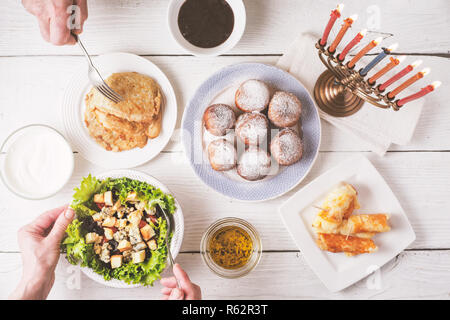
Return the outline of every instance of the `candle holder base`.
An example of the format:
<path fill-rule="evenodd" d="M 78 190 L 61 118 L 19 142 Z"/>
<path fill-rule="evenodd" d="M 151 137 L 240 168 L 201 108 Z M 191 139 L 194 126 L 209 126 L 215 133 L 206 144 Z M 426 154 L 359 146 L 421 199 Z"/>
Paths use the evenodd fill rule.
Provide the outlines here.
<path fill-rule="evenodd" d="M 327 70 L 319 76 L 314 88 L 314 97 L 320 109 L 326 113 L 336 117 L 345 117 L 353 114 L 360 110 L 365 101 L 353 93 L 348 87 L 343 84 L 341 84 L 332 72 Z"/>

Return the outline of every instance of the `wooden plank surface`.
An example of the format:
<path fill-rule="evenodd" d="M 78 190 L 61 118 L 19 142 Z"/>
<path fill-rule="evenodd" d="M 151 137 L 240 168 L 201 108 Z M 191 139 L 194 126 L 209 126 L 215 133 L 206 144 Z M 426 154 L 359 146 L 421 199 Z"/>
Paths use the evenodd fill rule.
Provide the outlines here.
<path fill-rule="evenodd" d="M 450 289 L 450 274 L 447 269 L 450 264 L 450 251 L 405 251 L 381 268 L 381 272 L 373 275 L 340 292 L 331 294 L 310 269 L 299 252 L 269 252 L 263 253 L 260 263 L 248 276 L 238 279 L 222 279 L 211 272 L 204 264 L 199 254 L 183 253 L 176 259 L 186 270 L 193 281 L 201 286 L 204 299 L 249 299 L 253 300 L 268 299 L 449 299 Z M 106 287 L 87 278 L 79 269 L 68 264 L 62 257 L 56 271 L 56 281 L 48 299 L 160 299 L 160 284 L 156 283 L 153 287 L 144 287 L 132 289 L 117 289 Z M 21 265 L 19 253 L 0 254 L 0 298 L 6 298 L 20 279 Z"/>
<path fill-rule="evenodd" d="M 171 37 L 166 24 L 168 0 L 96 0 L 89 2 L 89 18 L 86 23 L 83 39 L 92 54 L 96 54 L 114 51 L 125 51 L 140 54 L 184 54 Z M 355 13 L 359 14 L 359 19 L 354 25 L 354 34 L 363 28 L 394 34 L 395 39 L 401 39 L 400 52 L 441 53 L 448 53 L 450 41 L 447 35 L 449 11 L 446 0 L 416 1 L 412 2 L 407 0 L 397 1 L 382 0 L 375 3 L 353 0 L 346 0 L 343 15 L 346 17 Z M 244 36 L 230 54 L 280 54 L 299 32 L 311 31 L 321 34 L 329 17 L 329 13 L 336 5 L 336 1 L 328 0 L 244 0 L 247 16 L 247 24 Z M 80 54 L 79 49 L 74 47 L 54 47 L 41 40 L 36 20 L 21 7 L 20 0 L 2 0 L 0 4 L 0 11 L 2 15 L 0 22 L 0 55 L 49 55 Z M 349 33 L 342 42 L 344 43 L 353 36 Z M 340 30 L 337 25 L 332 31 Z"/>
<path fill-rule="evenodd" d="M 264 250 L 298 250 L 280 219 L 276 209 L 295 192 L 320 174 L 355 154 L 346 152 L 322 152 L 312 170 L 303 182 L 286 195 L 263 203 L 253 203 L 241 202 L 227 198 L 209 188 L 198 179 L 191 168 L 185 162 L 185 156 L 181 153 L 164 153 L 145 165 L 137 168 L 154 176 L 161 181 L 173 192 L 182 207 L 185 219 L 185 234 L 181 251 L 198 251 L 201 237 L 206 228 L 217 219 L 229 216 L 236 216 L 247 220 L 254 225 L 261 234 Z M 410 248 L 450 248 L 450 220 L 448 216 L 448 192 L 450 188 L 450 172 L 448 168 L 450 161 L 450 153 L 421 152 L 417 153 L 390 153 L 382 158 L 369 153 L 365 153 L 380 172 L 395 193 L 408 216 L 417 235 L 417 239 Z M 37 202 L 23 200 L 7 192 L 4 186 L 0 184 L 0 194 L 8 195 L 1 203 L 0 224 L 4 230 L 0 235 L 0 251 L 18 251 L 15 233 L 21 225 L 30 221 L 38 214 L 52 207 L 70 202 L 73 188 L 78 185 L 81 178 L 89 173 L 95 174 L 104 171 L 104 169 L 91 165 L 76 154 L 75 172 L 67 186 L 55 197 Z M 373 209 L 382 211 L 382 207 Z"/>
<path fill-rule="evenodd" d="M 375 4 L 354 0 L 347 0 L 344 16 L 359 13 L 359 20 L 343 40 L 343 45 L 359 30 L 367 26 L 369 30 L 394 34 L 385 43 L 400 42 L 399 52 L 409 54 L 408 61 L 421 57 L 433 72 L 426 81 L 441 80 L 443 85 L 438 92 L 426 97 L 425 108 L 411 143 L 406 146 L 392 146 L 385 157 L 379 157 L 369 152 L 365 144 L 350 137 L 323 121 L 321 152 L 313 169 L 302 183 L 285 196 L 259 204 L 239 202 L 222 196 L 201 183 L 187 164 L 176 134 L 160 156 L 137 169 L 153 175 L 167 185 L 180 201 L 185 217 L 185 236 L 181 253 L 177 259 L 195 282 L 202 286 L 205 298 L 214 299 L 265 299 L 371 298 L 376 299 L 450 299 L 450 232 L 450 219 L 448 214 L 450 182 L 450 111 L 448 107 L 450 75 L 450 40 L 445 32 L 449 27 L 450 6 L 446 0 L 415 1 L 407 0 L 396 1 L 380 0 Z M 380 289 L 368 289 L 366 279 L 337 294 L 330 294 L 308 266 L 279 219 L 277 209 L 288 197 L 326 170 L 356 153 L 362 153 L 368 157 L 384 177 L 399 199 L 409 218 L 418 238 L 408 249 L 382 268 Z M 198 58 L 185 55 L 171 38 L 166 25 L 167 0 L 90 0 L 89 5 L 90 15 L 83 38 L 91 54 L 122 51 L 144 55 L 166 73 L 174 87 L 179 104 L 178 128 L 184 107 L 199 84 L 214 72 L 227 65 L 243 62 L 275 63 L 280 55 L 300 32 L 310 31 L 319 35 L 328 18 L 328 12 L 337 4 L 330 0 L 244 0 L 247 10 L 247 26 L 244 36 L 237 46 L 225 56 L 212 58 Z M 0 98 L 0 142 L 13 130 L 30 123 L 46 123 L 62 131 L 59 108 L 68 81 L 75 71 L 86 66 L 77 47 L 54 47 L 41 40 L 35 18 L 24 11 L 19 0 L 0 1 Z M 226 216 L 239 216 L 254 224 L 262 236 L 265 251 L 258 267 L 247 277 L 233 281 L 221 279 L 207 270 L 198 252 L 201 235 L 211 222 Z M 76 152 L 76 168 L 70 182 L 58 195 L 44 201 L 25 201 L 13 195 L 0 183 L 0 299 L 6 298 L 20 278 L 21 265 L 16 238 L 16 230 L 45 210 L 70 201 L 73 187 L 89 172 L 97 173 L 105 170 L 86 161 Z M 154 299 L 159 297 L 159 287 L 121 290 L 108 288 L 94 282 L 81 274 L 81 289 L 72 290 L 66 285 L 74 279 L 74 271 L 63 258 L 58 266 L 55 285 L 50 295 L 51 299 Z M 417 83 L 414 88 L 421 88 L 424 83 Z"/>

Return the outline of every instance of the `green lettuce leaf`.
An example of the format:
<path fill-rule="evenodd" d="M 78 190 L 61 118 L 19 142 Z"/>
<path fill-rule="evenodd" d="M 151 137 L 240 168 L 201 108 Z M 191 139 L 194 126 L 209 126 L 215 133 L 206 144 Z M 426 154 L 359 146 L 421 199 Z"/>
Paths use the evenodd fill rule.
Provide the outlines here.
<path fill-rule="evenodd" d="M 80 187 L 74 189 L 75 192 L 73 196 L 72 206 L 76 206 L 82 204 L 92 204 L 93 196 L 101 190 L 105 183 L 90 175 L 89 173 L 88 177 L 83 178 L 81 182 Z"/>

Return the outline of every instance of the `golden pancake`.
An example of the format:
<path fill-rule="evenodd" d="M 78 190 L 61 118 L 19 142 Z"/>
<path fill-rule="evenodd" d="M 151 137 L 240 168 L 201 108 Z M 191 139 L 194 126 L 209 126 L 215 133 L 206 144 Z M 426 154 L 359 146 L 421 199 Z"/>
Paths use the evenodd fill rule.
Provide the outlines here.
<path fill-rule="evenodd" d="M 150 122 L 158 117 L 160 110 L 162 101 L 162 97 L 160 89 L 157 83 L 150 77 L 134 72 L 125 72 L 121 73 L 115 73 L 108 77 L 105 81 L 111 88 L 122 96 L 125 100 L 118 103 L 115 103 L 105 97 L 93 87 L 86 97 L 86 104 L 91 107 L 94 107 L 102 111 L 130 121 L 139 122 Z"/>
<path fill-rule="evenodd" d="M 119 118 L 113 115 L 104 113 L 97 109 L 87 108 L 85 114 L 85 122 L 90 134 L 96 141 L 98 143 L 107 150 L 117 152 L 128 150 L 138 147 L 143 148 L 147 143 L 148 139 L 146 133 L 147 126 L 143 123 L 130 122 Z"/>

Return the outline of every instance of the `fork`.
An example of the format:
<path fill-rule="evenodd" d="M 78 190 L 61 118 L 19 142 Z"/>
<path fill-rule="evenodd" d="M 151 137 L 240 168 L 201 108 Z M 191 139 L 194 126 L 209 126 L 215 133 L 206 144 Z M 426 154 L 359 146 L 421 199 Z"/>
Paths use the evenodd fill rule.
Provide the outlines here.
<path fill-rule="evenodd" d="M 168 239 L 170 234 L 171 226 L 170 220 L 169 217 L 165 211 L 159 203 L 158 205 L 159 207 L 162 212 L 167 223 L 167 231 L 165 239 L 165 243 L 167 248 L 169 260 L 172 266 L 172 274 L 173 272 L 174 262 L 173 257 L 171 253 L 171 249 L 170 248 Z M 175 281 L 176 279 L 177 288 L 181 288 L 178 280 L 174 275 Z"/>
<path fill-rule="evenodd" d="M 107 84 L 102 77 L 97 69 L 93 64 L 91 59 L 88 53 L 77 34 L 72 33 L 72 34 L 85 55 L 88 61 L 88 77 L 92 86 L 94 87 L 104 96 L 115 103 L 117 103 L 124 100 L 121 95 L 117 93 L 111 88 Z"/>

